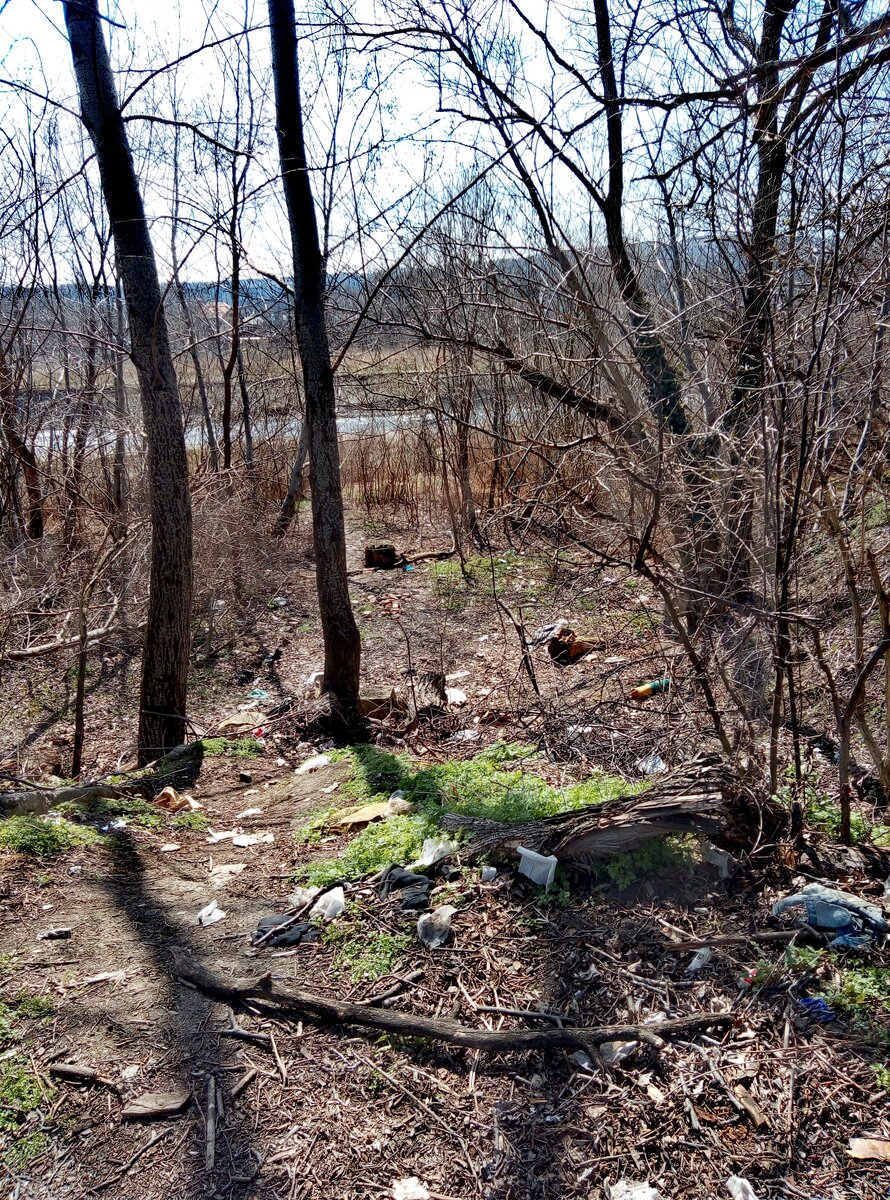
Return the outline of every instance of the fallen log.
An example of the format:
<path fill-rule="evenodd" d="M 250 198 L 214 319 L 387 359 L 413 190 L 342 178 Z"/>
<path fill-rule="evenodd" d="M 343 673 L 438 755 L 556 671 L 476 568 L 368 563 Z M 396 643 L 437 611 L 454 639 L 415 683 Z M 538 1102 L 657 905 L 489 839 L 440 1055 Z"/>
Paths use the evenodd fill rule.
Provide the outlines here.
<path fill-rule="evenodd" d="M 150 797 L 170 786 L 180 789 L 191 786 L 197 778 L 203 761 L 203 743 L 198 741 L 174 748 L 144 771 L 108 779 L 57 788 L 33 786 L 27 789 L 0 793 L 0 816 L 46 813 L 61 804 L 72 802 L 88 804 L 97 799 L 118 799 L 140 795 Z"/>
<path fill-rule="evenodd" d="M 449 831 L 463 830 L 470 842 L 461 852 L 473 856 L 516 850 L 520 846 L 557 857 L 560 861 L 582 863 L 588 859 L 607 859 L 632 850 L 655 837 L 671 834 L 692 834 L 706 837 L 724 850 L 750 852 L 755 846 L 775 840 L 786 829 L 789 813 L 773 800 L 759 800 L 719 756 L 702 754 L 685 767 L 664 777 L 642 794 L 618 798 L 608 803 L 521 824 L 509 824 L 445 813 L 441 823 Z"/>
<path fill-rule="evenodd" d="M 636 1040 L 658 1049 L 673 1038 L 685 1038 L 698 1030 L 730 1026 L 735 1018 L 729 1013 L 706 1012 L 652 1024 L 505 1030 L 474 1029 L 451 1019 L 430 1018 L 385 1008 L 342 1001 L 296 988 L 285 988 L 274 983 L 268 974 L 256 980 L 224 980 L 191 959 L 175 954 L 173 974 L 176 978 L 206 995 L 234 1007 L 248 1007 L 253 1013 L 293 1021 L 310 1021 L 318 1025 L 354 1026 L 409 1037 L 417 1037 L 490 1053 L 569 1048 L 590 1051 L 606 1042 Z"/>

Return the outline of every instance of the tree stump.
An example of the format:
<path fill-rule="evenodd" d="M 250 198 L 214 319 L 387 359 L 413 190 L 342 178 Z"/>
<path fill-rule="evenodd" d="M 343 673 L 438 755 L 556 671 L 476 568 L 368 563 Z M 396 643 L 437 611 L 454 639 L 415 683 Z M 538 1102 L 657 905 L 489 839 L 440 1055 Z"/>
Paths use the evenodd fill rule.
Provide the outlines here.
<path fill-rule="evenodd" d="M 364 559 L 365 567 L 380 570 L 392 570 L 399 564 L 400 558 L 394 545 L 387 543 L 371 543 L 365 546 Z"/>

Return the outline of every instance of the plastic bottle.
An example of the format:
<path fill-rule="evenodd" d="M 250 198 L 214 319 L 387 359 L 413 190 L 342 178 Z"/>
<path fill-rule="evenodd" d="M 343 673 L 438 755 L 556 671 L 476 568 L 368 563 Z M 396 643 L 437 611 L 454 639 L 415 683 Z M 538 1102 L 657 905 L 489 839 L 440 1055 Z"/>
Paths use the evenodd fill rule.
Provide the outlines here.
<path fill-rule="evenodd" d="M 670 678 L 662 678 L 649 681 L 631 689 L 629 693 L 630 700 L 642 700 L 647 699 L 654 695 L 666 692 L 670 689 Z"/>

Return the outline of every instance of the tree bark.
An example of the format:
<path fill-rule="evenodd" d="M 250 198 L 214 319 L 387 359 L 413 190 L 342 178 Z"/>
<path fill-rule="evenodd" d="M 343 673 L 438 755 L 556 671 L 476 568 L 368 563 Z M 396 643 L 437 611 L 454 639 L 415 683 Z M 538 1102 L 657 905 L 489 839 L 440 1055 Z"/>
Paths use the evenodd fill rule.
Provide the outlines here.
<path fill-rule="evenodd" d="M 84 124 L 94 146 L 128 313 L 132 357 L 138 374 L 147 442 L 147 467 L 152 528 L 150 591 L 142 667 L 138 743 L 139 762 L 146 763 L 184 740 L 192 592 L 192 522 L 182 410 L 171 352 L 154 254 L 136 172 L 121 113 L 96 0 L 65 0 L 64 11 Z"/>
<path fill-rule="evenodd" d="M 358 698 L 361 644 L 349 597 L 333 374 L 325 320 L 324 269 L 304 142 L 293 0 L 268 0 L 279 150 L 284 191 L 292 241 L 296 333 L 304 382 L 317 586 L 324 643 L 324 677 L 322 690 L 332 692 L 347 712 L 355 710 Z"/>

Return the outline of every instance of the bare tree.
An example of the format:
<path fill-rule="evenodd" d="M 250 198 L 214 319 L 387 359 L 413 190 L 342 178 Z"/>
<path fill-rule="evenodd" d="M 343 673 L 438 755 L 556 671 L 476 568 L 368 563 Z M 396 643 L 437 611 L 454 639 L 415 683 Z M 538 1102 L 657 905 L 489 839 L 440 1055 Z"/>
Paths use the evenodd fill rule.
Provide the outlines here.
<path fill-rule="evenodd" d="M 181 406 L 169 341 L 155 259 L 142 199 L 101 26 L 97 0 L 65 0 L 64 11 L 83 118 L 95 151 L 128 313 L 132 357 L 138 373 L 147 441 L 147 461 L 152 527 L 150 592 L 142 667 L 138 743 L 139 760 L 146 763 L 184 740 L 190 642 L 192 529 L 187 460 Z"/>
<path fill-rule="evenodd" d="M 303 370 L 317 584 L 325 650 L 323 691 L 332 693 L 347 712 L 354 711 L 358 700 L 361 644 L 349 597 L 333 371 L 325 319 L 324 291 L 325 273 L 306 154 L 299 80 L 298 53 L 293 0 L 268 0 L 272 47 L 279 152 L 293 252 L 294 299 L 297 340 Z"/>

